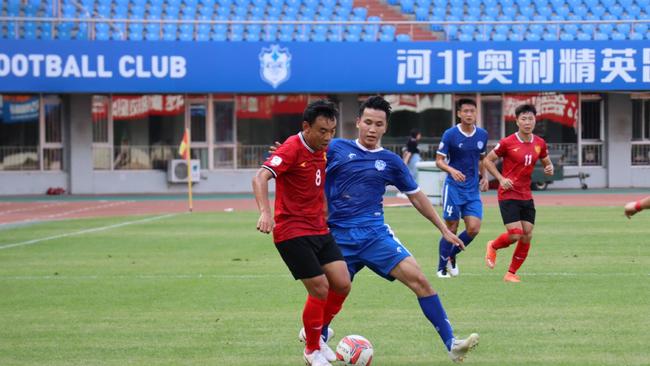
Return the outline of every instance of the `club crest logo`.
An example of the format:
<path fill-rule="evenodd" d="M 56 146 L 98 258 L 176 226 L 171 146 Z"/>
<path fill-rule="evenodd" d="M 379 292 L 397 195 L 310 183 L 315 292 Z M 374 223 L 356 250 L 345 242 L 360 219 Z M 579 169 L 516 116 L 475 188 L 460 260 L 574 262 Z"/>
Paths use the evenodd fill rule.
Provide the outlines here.
<path fill-rule="evenodd" d="M 537 155 L 539 155 L 541 151 L 541 146 L 537 145 L 535 147 L 535 151 Z"/>
<path fill-rule="evenodd" d="M 270 164 L 271 166 L 275 167 L 279 166 L 282 162 L 282 158 L 278 156 L 275 156 L 271 159 Z"/>
<path fill-rule="evenodd" d="M 478 141 L 477 146 L 477 147 L 479 150 L 483 149 L 484 145 L 483 141 Z"/>
<path fill-rule="evenodd" d="M 375 167 L 378 171 L 382 171 L 385 170 L 386 166 L 386 163 L 382 160 L 376 160 L 375 163 Z"/>
<path fill-rule="evenodd" d="M 269 48 L 263 47 L 259 55 L 260 65 L 260 75 L 263 80 L 268 83 L 274 88 L 276 88 L 282 83 L 289 79 L 291 72 L 291 55 L 286 47 L 282 48 L 278 45 L 271 45 Z"/>

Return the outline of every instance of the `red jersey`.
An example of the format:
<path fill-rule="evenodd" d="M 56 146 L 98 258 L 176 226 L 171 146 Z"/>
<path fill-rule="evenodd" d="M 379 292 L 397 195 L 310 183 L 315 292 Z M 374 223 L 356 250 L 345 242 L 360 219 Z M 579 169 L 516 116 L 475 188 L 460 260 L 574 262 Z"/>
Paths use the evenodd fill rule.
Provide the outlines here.
<path fill-rule="evenodd" d="M 498 200 L 528 200 L 532 199 L 531 186 L 531 176 L 535 165 L 538 159 L 542 159 L 548 156 L 547 145 L 543 139 L 533 134 L 530 142 L 524 142 L 520 138 L 517 132 L 505 138 L 501 139 L 494 149 L 496 155 L 503 158 L 502 174 L 505 178 L 509 178 L 513 184 L 513 188 L 504 191 L 500 186 L 498 192 Z"/>
<path fill-rule="evenodd" d="M 326 222 L 324 210 L 324 192 L 326 157 L 326 150 L 315 151 L 308 146 L 301 133 L 288 138 L 263 164 L 262 167 L 268 169 L 276 179 L 276 193 L 274 219 L 275 225 L 273 232 L 274 242 L 279 243 L 296 237 L 314 235 L 323 235 L 329 232 Z"/>

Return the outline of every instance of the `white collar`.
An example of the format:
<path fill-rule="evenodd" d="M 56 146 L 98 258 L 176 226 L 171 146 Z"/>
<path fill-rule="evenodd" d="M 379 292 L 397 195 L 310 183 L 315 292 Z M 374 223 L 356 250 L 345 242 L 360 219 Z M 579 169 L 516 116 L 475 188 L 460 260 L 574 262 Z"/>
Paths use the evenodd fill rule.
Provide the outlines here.
<path fill-rule="evenodd" d="M 528 141 L 524 141 L 519 135 L 518 132 L 515 132 L 516 138 L 522 143 L 532 143 L 534 141 L 535 137 L 535 135 L 533 134 L 531 134 L 531 140 L 527 142 Z"/>
<path fill-rule="evenodd" d="M 471 137 L 476 133 L 477 129 L 476 125 L 473 125 L 474 128 L 473 128 L 472 132 L 468 134 L 463 131 L 461 127 L 462 121 L 460 124 L 459 122 L 456 126 L 460 132 L 462 134 L 466 137 Z"/>
<path fill-rule="evenodd" d="M 306 142 L 302 133 L 303 132 L 299 132 L 298 135 L 301 141 L 304 146 L 310 153 L 314 153 L 315 152 Z"/>
<path fill-rule="evenodd" d="M 361 144 L 360 143 L 358 139 L 356 139 L 355 142 L 358 147 L 363 150 L 369 152 L 376 152 L 381 151 L 384 149 L 381 146 L 375 149 L 371 150 L 367 148 Z"/>

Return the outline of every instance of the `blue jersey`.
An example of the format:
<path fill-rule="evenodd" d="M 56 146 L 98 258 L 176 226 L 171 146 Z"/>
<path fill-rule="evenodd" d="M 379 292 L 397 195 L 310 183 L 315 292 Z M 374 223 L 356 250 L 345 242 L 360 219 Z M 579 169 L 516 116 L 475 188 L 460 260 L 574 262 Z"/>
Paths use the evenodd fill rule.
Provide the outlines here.
<path fill-rule="evenodd" d="M 448 165 L 462 172 L 466 177 L 465 182 L 457 182 L 448 174 L 446 181 L 448 184 L 465 191 L 478 191 L 479 187 L 479 163 L 481 156 L 486 154 L 486 148 L 488 137 L 487 131 L 476 126 L 472 133 L 466 134 L 461 130 L 460 123 L 454 127 L 447 129 L 444 133 L 436 154 L 444 155 L 448 160 Z"/>
<path fill-rule="evenodd" d="M 329 146 L 327 154 L 327 163 L 325 185 L 325 190 L 328 206 L 328 226 L 335 228 L 350 228 L 362 226 L 384 225 L 383 210 L 383 198 L 387 185 L 393 185 L 403 192 L 409 194 L 419 192 L 419 187 L 410 174 L 401 157 L 390 151 L 380 148 L 373 150 L 368 150 L 355 140 L 334 139 Z"/>

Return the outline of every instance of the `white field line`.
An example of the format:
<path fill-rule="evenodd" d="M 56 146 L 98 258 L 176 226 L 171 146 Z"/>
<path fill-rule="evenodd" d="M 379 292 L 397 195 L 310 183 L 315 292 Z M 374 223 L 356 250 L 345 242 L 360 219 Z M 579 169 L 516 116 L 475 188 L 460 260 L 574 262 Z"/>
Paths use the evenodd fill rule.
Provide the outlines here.
<path fill-rule="evenodd" d="M 34 239 L 22 242 L 2 245 L 0 246 L 0 250 L 16 247 L 36 244 L 41 242 L 58 239 L 66 237 L 80 235 L 113 229 L 130 225 L 149 222 L 174 216 L 179 215 L 179 213 L 171 213 L 173 214 L 168 214 L 157 216 L 131 221 L 124 222 L 116 224 L 88 229 L 41 238 Z"/>
<path fill-rule="evenodd" d="M 56 206 L 64 205 L 68 203 L 69 202 L 63 202 L 59 201 L 57 202 L 49 203 L 42 205 L 34 205 L 17 209 L 15 209 L 4 211 L 0 211 L 0 215 L 5 215 L 7 214 L 20 212 L 31 211 L 39 210 Z"/>
<path fill-rule="evenodd" d="M 35 222 L 52 221 L 72 214 L 89 211 L 103 209 L 126 204 L 134 202 L 135 201 L 115 201 L 117 202 L 106 203 L 108 204 L 90 206 L 51 214 L 39 216 L 36 216 L 32 218 L 19 221 L 8 222 L 0 224 L 0 229 L 4 226 L 11 226 L 22 225 Z"/>
<path fill-rule="evenodd" d="M 236 280 L 257 279 L 280 278 L 291 278 L 290 274 L 263 274 L 257 275 L 199 274 L 175 274 L 141 275 L 135 274 L 133 275 L 81 275 L 77 276 L 59 275 L 44 275 L 36 276 L 32 275 L 18 276 L 0 276 L 0 280 L 101 280 L 124 279 L 231 279 Z M 591 272 L 579 273 L 558 272 L 554 273 L 522 273 L 522 276 L 553 277 L 641 277 L 650 276 L 650 273 L 597 273 Z M 480 276 L 484 277 L 487 274 L 481 273 L 463 273 L 462 276 L 476 277 Z M 355 277 L 373 277 L 377 275 L 371 273 L 356 275 Z M 499 277 L 494 275 L 491 277 Z"/>

